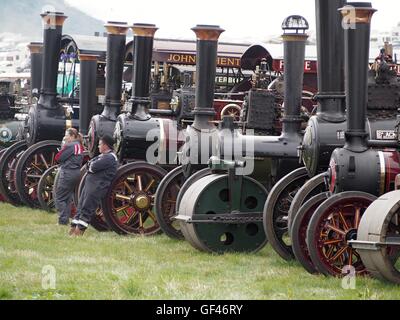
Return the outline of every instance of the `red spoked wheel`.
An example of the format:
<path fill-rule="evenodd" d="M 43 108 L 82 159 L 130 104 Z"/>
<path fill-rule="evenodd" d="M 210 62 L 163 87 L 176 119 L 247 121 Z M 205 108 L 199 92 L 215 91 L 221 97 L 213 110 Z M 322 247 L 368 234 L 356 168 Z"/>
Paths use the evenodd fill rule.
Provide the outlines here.
<path fill-rule="evenodd" d="M 167 171 L 157 166 L 149 164 L 145 162 L 135 162 L 123 166 L 118 169 L 116 177 L 112 183 L 102 206 L 105 219 L 112 230 L 120 234 L 126 234 L 148 236 L 162 232 L 155 214 L 155 197 L 156 191 L 162 179 L 167 175 Z"/>
<path fill-rule="evenodd" d="M 15 168 L 19 158 L 23 152 L 27 149 L 27 142 L 21 141 L 11 146 L 4 151 L 0 159 L 0 191 L 5 201 L 15 206 L 22 205 L 22 202 L 17 192 L 15 182 Z"/>
<path fill-rule="evenodd" d="M 357 239 L 357 233 L 361 218 L 367 208 L 377 198 L 370 194 L 362 192 L 351 191 L 333 195 L 319 206 L 312 217 L 307 232 L 307 244 L 312 262 L 318 271 L 323 274 L 338 277 L 346 275 L 349 270 L 353 270 L 355 275 L 365 275 L 367 272 L 358 252 L 350 246 L 349 241 Z"/>
<path fill-rule="evenodd" d="M 324 202 L 329 197 L 329 193 L 321 193 L 321 194 L 314 196 L 301 206 L 292 222 L 292 227 L 290 230 L 290 234 L 292 242 L 292 246 L 293 252 L 298 262 L 304 267 L 306 271 L 312 274 L 318 273 L 318 272 L 312 262 L 309 253 L 306 240 L 307 229 L 311 218 L 313 214 L 320 204 Z"/>
<path fill-rule="evenodd" d="M 46 170 L 55 165 L 55 157 L 60 148 L 61 142 L 57 141 L 42 141 L 28 148 L 19 159 L 16 168 L 16 183 L 17 191 L 23 203 L 28 206 L 34 208 L 40 208 L 40 204 L 38 198 L 38 187 L 40 179 Z"/>
<path fill-rule="evenodd" d="M 100 207 L 96 209 L 96 212 L 91 221 L 90 224 L 94 229 L 100 232 L 110 231 L 110 227 L 108 225 L 103 213 L 101 206 Z M 87 170 L 84 166 L 81 170 L 81 177 L 80 182 L 77 189 L 76 196 L 74 200 L 76 207 L 78 207 L 79 201 L 80 196 L 84 187 L 87 175 Z"/>
<path fill-rule="evenodd" d="M 180 223 L 173 219 L 176 214 L 176 202 L 177 196 L 184 182 L 184 175 L 182 167 L 178 167 L 171 171 L 167 175 L 161 182 L 158 187 L 155 197 L 155 211 L 157 220 L 160 226 L 162 231 L 171 238 L 176 239 L 185 239 L 180 229 Z"/>

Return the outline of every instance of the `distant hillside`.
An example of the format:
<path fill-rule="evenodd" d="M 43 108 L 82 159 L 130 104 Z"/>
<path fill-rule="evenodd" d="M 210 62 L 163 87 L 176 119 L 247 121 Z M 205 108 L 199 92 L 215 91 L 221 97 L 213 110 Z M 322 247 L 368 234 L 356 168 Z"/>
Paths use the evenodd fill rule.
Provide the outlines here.
<path fill-rule="evenodd" d="M 64 12 L 68 17 L 64 26 L 64 33 L 91 35 L 93 35 L 95 31 L 104 31 L 103 22 L 92 17 L 67 4 L 62 0 L 0 0 L 0 33 L 5 32 L 10 32 L 23 35 L 27 37 L 27 39 L 41 39 L 42 35 L 42 27 L 40 15 L 45 7 L 47 11 L 49 6 L 53 6 L 58 11 Z"/>

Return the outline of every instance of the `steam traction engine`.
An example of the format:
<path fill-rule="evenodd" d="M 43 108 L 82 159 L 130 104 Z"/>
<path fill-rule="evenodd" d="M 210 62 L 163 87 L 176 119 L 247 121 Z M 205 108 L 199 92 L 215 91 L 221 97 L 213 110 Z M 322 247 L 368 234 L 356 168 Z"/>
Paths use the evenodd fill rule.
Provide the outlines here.
<path fill-rule="evenodd" d="M 297 147 L 302 139 L 300 110 L 302 97 L 302 83 L 304 68 L 305 45 L 307 37 L 304 31 L 308 29 L 308 23 L 301 16 L 292 16 L 284 20 L 282 27 L 285 32 L 283 36 L 285 49 L 285 89 L 283 127 L 281 136 L 257 136 L 245 135 L 233 130 L 232 126 L 226 118 L 222 128 L 226 130 L 219 131 L 217 157 L 212 157 L 210 165 L 213 173 L 196 179 L 191 176 L 192 184 L 187 187 L 183 186 L 178 196 L 178 214 L 177 219 L 180 223 L 181 230 L 186 239 L 197 249 L 210 252 L 243 251 L 250 252 L 260 250 L 265 244 L 267 239 L 262 228 L 262 208 L 267 195 L 267 190 L 261 183 L 254 179 L 244 175 L 246 168 L 246 163 L 258 158 L 271 159 L 265 171 L 273 173 L 271 179 L 280 177 L 298 166 Z M 249 146 L 253 146 L 254 154 L 248 154 L 244 152 Z M 230 160 L 234 156 L 234 161 Z"/>
<path fill-rule="evenodd" d="M 148 112 L 151 101 L 150 96 L 150 81 L 154 35 L 157 29 L 155 25 L 147 24 L 134 24 L 132 28 L 134 36 L 133 70 L 131 108 L 130 112 L 119 116 L 115 128 L 114 135 L 116 142 L 116 152 L 121 163 L 129 162 L 118 169 L 117 174 L 103 203 L 102 208 L 104 216 L 111 229 L 118 233 L 127 234 L 140 234 L 149 235 L 160 232 L 159 226 L 153 212 L 154 194 L 158 184 L 168 171 L 159 166 L 168 163 L 168 154 L 175 156 L 176 151 L 171 153 L 168 147 L 176 145 L 177 137 L 177 123 L 168 119 L 161 119 L 153 118 Z M 152 165 L 143 161 L 152 161 Z M 149 150 L 154 150 L 150 156 Z"/>
<path fill-rule="evenodd" d="M 346 93 L 347 113 L 347 130 L 345 136 L 345 146 L 334 151 L 331 157 L 329 169 L 329 189 L 333 195 L 319 205 L 315 211 L 310 210 L 311 217 L 307 230 L 307 245 L 311 260 L 317 271 L 327 275 L 341 276 L 353 268 L 356 274 L 364 274 L 366 270 L 358 252 L 352 245 L 352 241 L 356 240 L 361 218 L 367 208 L 377 196 L 393 189 L 396 175 L 400 173 L 400 160 L 398 152 L 392 148 L 397 146 L 397 141 L 369 140 L 365 123 L 367 108 L 367 80 L 370 28 L 371 17 L 375 11 L 370 3 L 351 3 L 356 16 L 356 29 L 349 28 L 345 30 Z M 385 83 L 388 89 L 396 91 L 398 100 L 399 84 L 397 79 L 390 76 L 390 72 L 384 62 L 378 69 L 376 81 Z M 385 253 L 389 259 L 398 260 L 398 250 L 389 250 Z M 344 18 L 349 14 L 349 7 L 342 7 L 341 12 Z M 396 223 L 393 232 L 398 232 Z M 397 100 L 396 110 L 399 105 Z"/>
<path fill-rule="evenodd" d="M 346 120 L 343 72 L 344 68 L 343 44 L 344 35 L 342 25 L 342 17 L 338 9 L 344 6 L 345 1 L 322 1 L 316 0 L 318 52 L 318 78 L 319 92 L 316 96 L 319 102 L 317 115 L 311 118 L 308 124 L 300 150 L 301 157 L 305 167 L 299 169 L 288 175 L 276 184 L 269 196 L 264 211 L 264 225 L 269 241 L 274 249 L 283 259 L 290 260 L 295 256 L 302 265 L 311 273 L 315 273 L 316 269 L 310 259 L 306 242 L 306 232 L 311 213 L 329 196 L 326 181 L 331 152 L 336 148 L 342 147 L 345 142 Z M 397 78 L 389 72 L 378 73 L 389 76 L 377 77 L 376 70 L 371 70 L 368 79 L 368 97 L 365 124 L 367 134 L 371 140 L 379 140 L 382 145 L 393 143 L 397 110 L 399 103 Z"/>
<path fill-rule="evenodd" d="M 21 141 L 23 138 L 23 123 L 21 120 L 13 119 L 9 119 L 1 124 L 0 132 L 1 138 L 0 138 L 7 148 L 0 151 L 0 193 L 4 200 L 12 204 L 17 205 L 21 203 L 17 194 L 14 181 L 15 171 L 15 167 L 17 162 L 17 158 L 26 148 L 26 141 Z M 43 47 L 42 43 L 33 42 L 28 45 L 30 51 L 31 67 L 31 100 L 34 101 L 38 96 L 41 85 L 43 52 L 42 51 Z M 9 117 L 9 109 L 7 117 Z M 12 112 L 13 118 L 15 114 Z"/>
<path fill-rule="evenodd" d="M 218 131 L 216 126 L 212 123 L 213 115 L 213 110 L 209 107 L 212 101 L 210 96 L 205 96 L 202 92 L 211 92 L 215 85 L 211 71 L 203 71 L 208 64 L 204 62 L 197 67 L 202 76 L 195 81 L 201 86 L 208 87 L 207 91 L 203 88 L 194 94 L 196 101 L 192 115 L 194 123 L 185 130 L 185 145 L 179 153 L 181 166 L 171 171 L 161 182 L 156 194 L 155 204 L 157 219 L 164 233 L 172 238 L 183 239 L 184 237 L 181 231 L 179 222 L 175 220 L 176 212 L 182 195 L 192 183 L 202 177 L 210 174 L 207 164 L 210 156 L 218 153 L 212 142 L 217 142 L 222 131 Z M 281 127 L 279 120 L 281 109 L 281 94 L 275 90 L 266 89 L 271 82 L 267 66 L 272 64 L 272 59 L 265 48 L 259 50 L 259 46 L 250 46 L 243 55 L 241 61 L 242 68 L 254 70 L 253 84 L 247 79 L 238 86 L 243 90 L 249 90 L 245 97 L 241 112 L 239 122 L 234 112 L 230 117 L 222 117 L 223 121 L 219 123 L 221 129 L 235 128 L 239 126 L 245 132 L 253 132 L 257 135 L 263 136 L 268 135 L 280 135 Z M 255 169 L 250 177 L 255 177 L 260 183 L 267 184 L 271 182 L 271 176 L 276 177 L 277 173 L 263 169 L 269 166 L 270 159 L 260 157 L 255 159 Z M 205 28 L 203 34 L 215 32 L 219 29 L 210 26 L 201 26 Z M 198 37 L 198 52 L 201 46 L 205 46 L 206 37 L 202 38 Z M 214 59 L 204 54 L 201 59 L 206 61 Z M 233 106 L 229 104 L 223 110 L 230 110 Z M 210 146 L 207 140 L 212 141 Z M 230 123 L 233 118 L 234 123 Z"/>

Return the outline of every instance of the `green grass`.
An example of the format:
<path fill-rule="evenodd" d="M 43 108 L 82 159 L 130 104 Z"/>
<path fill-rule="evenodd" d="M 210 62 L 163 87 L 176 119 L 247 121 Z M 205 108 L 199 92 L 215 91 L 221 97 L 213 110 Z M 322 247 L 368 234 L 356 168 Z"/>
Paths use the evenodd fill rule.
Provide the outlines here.
<path fill-rule="evenodd" d="M 357 279 L 356 290 L 343 290 L 339 279 L 308 275 L 295 261 L 288 263 L 277 256 L 269 246 L 256 254 L 230 254 L 219 256 L 198 252 L 186 242 L 174 241 L 165 236 L 159 236 L 148 238 L 122 237 L 112 233 L 99 233 L 91 229 L 80 239 L 67 237 L 68 228 L 57 226 L 55 216 L 42 212 L 0 204 L 0 299 L 202 299 L 380 299 L 400 299 L 399 287 L 368 278 Z M 56 271 L 56 290 L 46 290 L 42 288 L 42 270 L 44 266 L 53 266 Z"/>

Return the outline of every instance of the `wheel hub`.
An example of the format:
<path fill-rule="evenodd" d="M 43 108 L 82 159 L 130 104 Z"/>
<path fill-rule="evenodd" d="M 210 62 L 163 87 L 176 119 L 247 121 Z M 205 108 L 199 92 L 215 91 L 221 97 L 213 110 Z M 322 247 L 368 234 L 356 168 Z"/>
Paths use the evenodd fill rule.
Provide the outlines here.
<path fill-rule="evenodd" d="M 149 209 L 151 204 L 151 202 L 148 196 L 144 194 L 140 194 L 136 196 L 135 196 L 133 200 L 134 205 L 137 209 L 142 210 Z"/>
<path fill-rule="evenodd" d="M 345 237 L 346 241 L 357 240 L 357 229 L 352 229 L 348 231 Z"/>

